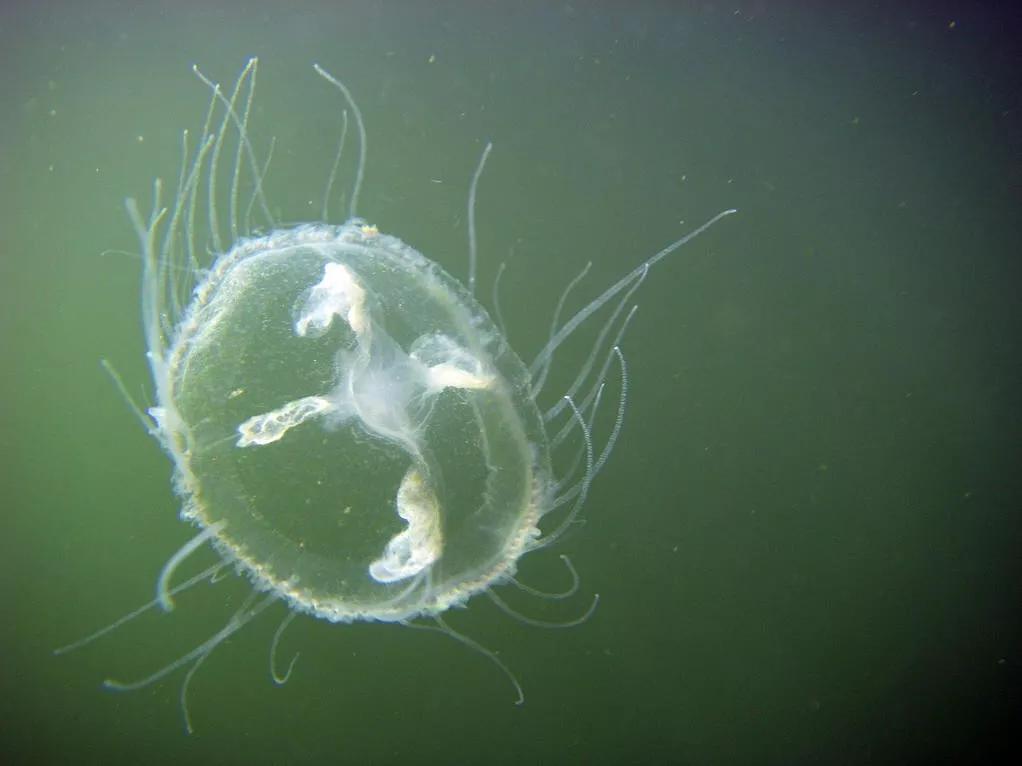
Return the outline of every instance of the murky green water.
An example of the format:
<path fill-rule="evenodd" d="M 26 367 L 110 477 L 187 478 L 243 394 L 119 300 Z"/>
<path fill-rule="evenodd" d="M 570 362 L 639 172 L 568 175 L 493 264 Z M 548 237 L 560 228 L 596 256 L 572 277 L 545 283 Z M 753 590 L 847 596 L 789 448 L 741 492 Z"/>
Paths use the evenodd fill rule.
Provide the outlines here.
<path fill-rule="evenodd" d="M 1017 578 L 1011 577 L 1019 541 L 1017 285 L 1018 92 L 997 65 L 1006 50 L 992 20 L 907 10 L 803 14 L 759 5 L 407 3 L 323 6 L 58 4 L 0 10 L 0 336 L 4 491 L 0 560 L 5 606 L 0 636 L 0 755 L 11 762 L 434 763 L 814 763 L 958 759 L 995 752 L 1018 691 Z M 289 222 L 316 218 L 340 120 L 338 99 L 311 70 L 316 61 L 346 80 L 366 115 L 370 155 L 360 213 L 459 275 L 465 274 L 467 184 L 486 140 L 495 145 L 479 193 L 482 294 L 506 259 L 501 298 L 512 341 L 527 359 L 541 346 L 560 289 L 591 259 L 590 295 L 722 208 L 741 210 L 649 274 L 627 342 L 632 399 L 618 450 L 594 487 L 583 525 L 562 543 L 584 579 L 578 598 L 556 605 L 514 597 L 516 608 L 542 619 L 571 619 L 600 592 L 600 609 L 580 628 L 547 631 L 515 623 L 484 600 L 450 616 L 452 624 L 500 654 L 525 687 L 524 707 L 495 666 L 444 636 L 387 625 L 333 626 L 299 618 L 285 634 L 281 656 L 302 652 L 290 684 L 277 689 L 268 678 L 268 645 L 283 611 L 267 613 L 213 654 L 193 680 L 189 698 L 196 734 L 184 736 L 177 698 L 181 676 L 132 695 L 103 691 L 102 679 L 142 676 L 207 638 L 241 602 L 247 590 L 231 580 L 185 593 L 173 615 L 150 614 L 92 646 L 56 659 L 49 652 L 152 598 L 158 568 L 191 534 L 177 519 L 167 460 L 141 430 L 98 365 L 107 357 L 143 399 L 147 382 L 138 312 L 138 264 L 123 197 L 147 197 L 153 175 L 176 179 L 181 128 L 199 128 L 208 93 L 189 68 L 229 82 L 251 54 L 261 57 L 254 139 L 277 144 L 268 183 L 276 215 Z M 521 579 L 554 590 L 568 579 L 554 554 L 524 561 Z M 571 351 L 549 390 L 568 384 L 582 349 Z"/>

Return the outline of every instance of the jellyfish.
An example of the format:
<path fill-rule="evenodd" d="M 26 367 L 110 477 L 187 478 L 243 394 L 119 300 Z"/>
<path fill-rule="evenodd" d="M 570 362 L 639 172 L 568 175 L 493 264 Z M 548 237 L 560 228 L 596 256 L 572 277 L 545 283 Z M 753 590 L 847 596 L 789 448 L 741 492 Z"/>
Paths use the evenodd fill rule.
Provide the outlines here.
<path fill-rule="evenodd" d="M 113 690 L 139 690 L 187 666 L 180 696 L 187 731 L 192 728 L 185 695 L 194 672 L 218 645 L 277 602 L 287 608 L 271 644 L 271 674 L 281 684 L 295 666 L 278 673 L 276 653 L 283 629 L 299 614 L 336 623 L 379 621 L 438 630 L 488 657 L 511 680 L 519 705 L 524 699 L 520 684 L 499 655 L 451 626 L 444 614 L 481 593 L 505 612 L 530 624 L 566 626 L 585 621 L 599 602 L 595 594 L 580 618 L 549 624 L 516 612 L 495 590 L 500 586 L 517 587 L 535 596 L 564 597 L 575 594 L 580 580 L 568 557 L 562 557 L 573 583 L 564 593 L 544 593 L 515 578 L 522 556 L 552 546 L 576 523 L 595 479 L 612 453 L 626 412 L 628 379 L 622 342 L 636 309 L 630 301 L 652 267 L 734 210 L 725 210 L 641 263 L 564 319 L 564 309 L 589 267 L 568 284 L 555 309 L 546 341 L 527 365 L 475 294 L 477 253 L 475 217 L 477 187 L 492 146 L 487 143 L 468 188 L 468 274 L 464 284 L 411 246 L 357 216 L 367 145 L 363 116 L 346 85 L 316 64 L 313 68 L 338 95 L 343 119 L 337 151 L 326 183 L 320 222 L 283 226 L 272 214 L 264 187 L 270 159 L 259 157 L 249 131 L 258 62 L 253 57 L 227 92 L 195 68 L 212 97 L 195 146 L 183 133 L 181 166 L 172 199 L 166 205 L 157 179 L 148 218 L 132 198 L 126 204 L 142 253 L 142 319 L 155 404 L 144 410 L 133 402 L 112 367 L 106 366 L 145 428 L 169 456 L 182 517 L 197 533 L 165 562 L 153 601 L 57 653 L 80 647 L 149 609 L 172 610 L 177 593 L 234 571 L 252 585 L 249 595 L 222 627 L 204 642 L 142 679 L 104 682 Z M 551 398 L 543 393 L 559 347 L 598 316 L 590 351 L 566 390 Z M 345 223 L 330 223 L 328 207 L 351 116 L 358 134 L 358 159 Z M 175 585 L 179 564 L 207 543 L 220 555 L 218 563 Z M 604 433 L 597 433 L 597 414 L 612 407 Z M 616 403 L 603 395 L 613 378 Z"/>

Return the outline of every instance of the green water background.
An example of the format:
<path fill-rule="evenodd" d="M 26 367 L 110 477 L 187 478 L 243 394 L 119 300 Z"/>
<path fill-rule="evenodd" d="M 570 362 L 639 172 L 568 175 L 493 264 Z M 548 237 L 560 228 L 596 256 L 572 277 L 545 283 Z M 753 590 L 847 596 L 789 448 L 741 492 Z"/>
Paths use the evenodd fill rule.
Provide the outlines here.
<path fill-rule="evenodd" d="M 734 3 L 7 3 L 0 6 L 0 423 L 4 496 L 0 525 L 0 757 L 11 763 L 563 763 L 769 763 L 960 762 L 998 753 L 1019 704 L 1019 346 L 1019 88 L 1009 65 L 1017 44 L 998 19 L 955 4 L 825 5 Z M 360 213 L 460 275 L 465 274 L 467 184 L 485 140 L 496 144 L 478 195 L 482 294 L 513 248 L 502 294 L 511 340 L 527 359 L 539 347 L 560 288 L 591 259 L 590 294 L 722 208 L 742 210 L 650 273 L 626 346 L 632 382 L 627 422 L 613 459 L 594 487 L 583 525 L 563 542 L 584 580 L 580 596 L 559 605 L 508 596 L 522 612 L 546 619 L 575 617 L 598 591 L 600 608 L 581 628 L 542 631 L 512 621 L 481 599 L 450 622 L 501 654 L 526 689 L 524 707 L 494 665 L 443 636 L 386 625 L 334 626 L 300 618 L 286 632 L 281 654 L 302 653 L 289 685 L 270 683 L 266 651 L 282 610 L 265 615 L 215 652 L 194 679 L 189 698 L 196 734 L 184 736 L 177 698 L 181 675 L 132 695 L 103 691 L 101 679 L 140 677 L 206 639 L 245 597 L 238 582 L 196 587 L 171 615 L 149 615 L 92 646 L 56 659 L 49 652 L 150 599 L 157 571 L 191 533 L 177 519 L 167 460 L 140 429 L 98 365 L 110 358 L 132 391 L 146 391 L 136 259 L 103 250 L 138 250 L 122 206 L 128 194 L 147 201 L 153 175 L 176 179 L 181 128 L 199 129 L 208 94 L 189 67 L 230 82 L 250 55 L 261 57 L 253 137 L 278 143 L 268 184 L 275 209 L 285 221 L 316 218 L 339 123 L 339 99 L 310 69 L 317 61 L 347 82 L 366 115 L 370 156 Z M 555 590 L 568 579 L 553 554 L 523 562 L 522 579 Z M 564 355 L 552 392 L 584 357 L 580 347 Z"/>

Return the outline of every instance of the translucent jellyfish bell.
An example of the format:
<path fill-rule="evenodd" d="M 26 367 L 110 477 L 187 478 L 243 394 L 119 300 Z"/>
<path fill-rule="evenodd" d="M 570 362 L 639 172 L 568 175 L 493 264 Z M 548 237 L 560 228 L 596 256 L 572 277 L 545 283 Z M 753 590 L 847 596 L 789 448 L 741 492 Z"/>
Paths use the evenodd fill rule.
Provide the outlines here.
<path fill-rule="evenodd" d="M 530 374 L 483 310 L 459 283 L 415 250 L 356 219 L 341 226 L 302 226 L 245 241 L 220 259 L 205 281 L 168 352 L 169 400 L 160 405 L 177 413 L 170 443 L 180 445 L 179 467 L 187 478 L 185 516 L 203 527 L 222 524 L 217 537 L 261 588 L 278 593 L 299 609 L 336 622 L 363 619 L 394 621 L 443 611 L 505 575 L 535 536 L 543 500 L 550 487 L 550 469 L 541 416 L 530 394 Z"/>
<path fill-rule="evenodd" d="M 554 624 L 524 616 L 492 590 L 507 583 L 532 596 L 559 599 L 575 595 L 579 577 L 564 556 L 573 584 L 562 593 L 546 593 L 514 579 L 520 556 L 556 542 L 574 522 L 618 438 L 628 392 L 625 357 L 619 347 L 636 309 L 629 303 L 651 267 L 734 210 L 726 210 L 649 258 L 562 320 L 570 294 L 585 277 L 588 266 L 567 286 L 553 313 L 548 339 L 526 366 L 475 297 L 475 191 L 490 149 L 487 145 L 468 190 L 469 267 L 466 287 L 415 249 L 355 216 L 367 150 L 361 113 L 343 83 L 315 68 L 346 100 L 339 147 L 326 185 L 321 223 L 282 227 L 271 213 L 263 190 L 273 146 L 259 159 L 248 129 L 258 64 L 253 58 L 228 94 L 195 69 L 213 94 L 201 134 L 193 146 L 186 130 L 175 195 L 164 208 L 160 180 L 154 183 L 153 213 L 145 221 L 132 199 L 127 206 L 141 241 L 143 260 L 142 316 L 156 404 L 145 413 L 131 403 L 140 420 L 171 457 L 182 516 L 200 530 L 163 565 L 154 600 L 57 653 L 81 647 L 157 605 L 169 612 L 177 594 L 206 580 L 217 581 L 231 567 L 253 584 L 250 594 L 222 628 L 192 650 L 135 682 L 106 681 L 110 689 L 139 690 L 186 666 L 180 701 L 190 731 L 186 692 L 195 671 L 215 648 L 278 600 L 289 607 L 271 643 L 271 675 L 280 684 L 289 677 L 276 671 L 275 654 L 284 629 L 298 612 L 333 621 L 373 620 L 436 628 L 487 656 L 510 678 L 522 702 L 521 687 L 501 659 L 445 622 L 443 612 L 481 592 L 503 611 L 530 625 L 565 627 L 587 619 L 599 597 L 576 619 Z M 591 335 L 591 350 L 567 389 L 539 406 L 556 351 L 598 315 L 603 317 Z M 349 109 L 357 128 L 359 153 L 346 224 L 330 225 L 327 206 L 347 134 Z M 175 585 L 177 566 L 208 541 L 223 561 Z M 609 429 L 596 428 L 610 377 L 618 394 Z M 267 234 L 257 235 L 251 217 L 260 218 Z M 215 253 L 209 264 L 200 255 L 206 247 Z"/>

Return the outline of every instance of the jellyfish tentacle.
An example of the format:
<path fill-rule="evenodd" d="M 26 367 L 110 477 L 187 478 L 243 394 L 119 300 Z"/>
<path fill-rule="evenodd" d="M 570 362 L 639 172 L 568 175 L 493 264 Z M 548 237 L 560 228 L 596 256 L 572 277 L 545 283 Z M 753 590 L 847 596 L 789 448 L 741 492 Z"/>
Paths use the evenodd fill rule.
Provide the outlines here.
<path fill-rule="evenodd" d="M 133 691 L 144 688 L 164 678 L 176 670 L 196 660 L 200 663 L 218 646 L 243 627 L 280 597 L 273 592 L 257 603 L 255 603 L 260 591 L 253 590 L 240 607 L 221 629 L 189 652 L 174 660 L 149 675 L 135 681 L 125 682 L 114 679 L 106 679 L 103 683 L 103 687 L 116 691 Z M 190 680 L 191 672 L 185 679 Z"/>
<path fill-rule="evenodd" d="M 188 541 L 168 559 L 161 571 L 157 583 L 157 599 L 162 609 L 166 612 L 172 611 L 174 607 L 171 591 L 168 587 L 169 580 L 179 564 L 205 542 L 213 537 L 225 527 L 226 521 L 220 521 L 207 527 Z"/>
<path fill-rule="evenodd" d="M 329 222 L 329 203 L 339 164 L 343 153 L 348 127 L 348 112 L 345 108 L 342 112 L 342 127 L 338 144 L 334 159 L 326 184 L 323 197 L 321 216 L 321 220 L 325 223 Z"/>
<path fill-rule="evenodd" d="M 468 200 L 468 226 L 469 248 L 469 263 L 467 285 L 469 293 L 474 296 L 475 292 L 477 261 L 477 242 L 475 221 L 476 199 L 478 184 L 488 157 L 492 148 L 492 142 L 488 142 L 485 147 L 478 163 L 470 184 Z"/>
<path fill-rule="evenodd" d="M 361 112 L 349 89 L 339 80 L 330 74 L 317 63 L 312 66 L 318 74 L 338 89 L 352 110 L 355 118 L 359 134 L 359 158 L 349 204 L 349 219 L 355 218 L 357 214 L 358 200 L 363 179 L 367 152 L 367 141 L 366 132 Z"/>
<path fill-rule="evenodd" d="M 270 670 L 271 676 L 275 684 L 279 686 L 286 684 L 290 677 L 299 656 L 300 652 L 295 653 L 289 663 L 286 671 L 282 676 L 278 674 L 276 666 L 276 656 L 279 643 L 282 635 L 286 629 L 299 613 L 290 609 L 275 631 L 270 648 Z"/>
<path fill-rule="evenodd" d="M 584 613 L 578 617 L 564 621 L 550 621 L 538 619 L 525 615 L 511 607 L 499 596 L 491 590 L 487 590 L 486 595 L 502 612 L 524 624 L 534 627 L 556 629 L 575 627 L 587 621 L 594 612 L 599 602 L 599 594 L 594 594 L 594 598 Z"/>
<path fill-rule="evenodd" d="M 500 669 L 510 682 L 515 690 L 517 697 L 514 704 L 518 706 L 524 704 L 525 698 L 522 687 L 517 678 L 504 661 L 492 650 L 466 635 L 455 630 L 439 615 L 432 615 L 435 625 L 418 624 L 410 621 L 401 621 L 403 626 L 415 629 L 435 631 L 446 635 L 485 657 Z"/>
<path fill-rule="evenodd" d="M 104 636 L 147 611 L 156 607 L 160 603 L 159 598 L 155 598 L 117 619 L 111 623 L 74 642 L 53 650 L 53 655 L 60 655 L 70 652 L 87 645 Z M 168 591 L 171 595 L 175 595 L 208 578 L 212 584 L 218 582 L 222 573 L 227 567 L 227 562 L 221 561 L 212 565 Z"/>
<path fill-rule="evenodd" d="M 572 596 L 577 592 L 581 582 L 577 571 L 569 558 L 566 554 L 560 554 L 559 557 L 564 563 L 570 574 L 572 579 L 572 584 L 565 590 L 553 592 L 545 591 L 538 589 L 523 583 L 515 577 L 509 577 L 508 581 L 516 587 L 526 593 L 533 596 L 546 599 L 559 600 L 568 598 Z"/>
<path fill-rule="evenodd" d="M 578 492 L 573 505 L 555 529 L 532 542 L 532 549 L 536 549 L 549 546 L 561 537 L 575 520 L 587 497 L 589 488 L 593 478 L 594 456 L 594 450 L 589 427 L 573 399 L 569 396 L 564 397 L 577 421 L 582 434 L 586 450 L 586 464 L 585 473 L 580 481 Z"/>
<path fill-rule="evenodd" d="M 537 398 L 543 389 L 553 361 L 554 349 L 545 355 L 537 355 L 530 366 L 529 372 L 533 381 L 531 390 L 532 398 Z M 572 291 L 588 273 L 592 266 L 592 261 L 588 261 L 581 271 L 567 285 L 559 298 L 552 316 L 548 338 L 548 343 L 556 334 L 565 302 Z"/>

